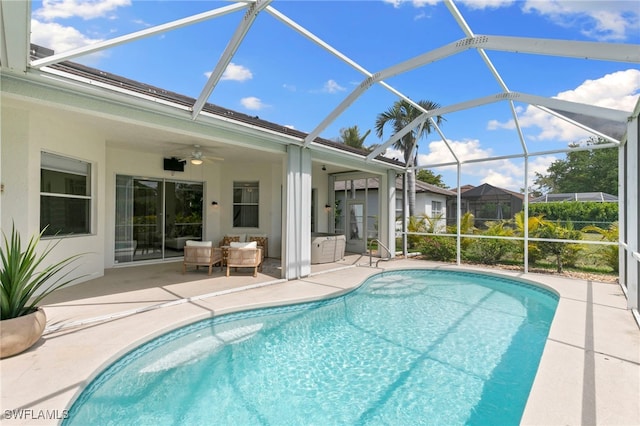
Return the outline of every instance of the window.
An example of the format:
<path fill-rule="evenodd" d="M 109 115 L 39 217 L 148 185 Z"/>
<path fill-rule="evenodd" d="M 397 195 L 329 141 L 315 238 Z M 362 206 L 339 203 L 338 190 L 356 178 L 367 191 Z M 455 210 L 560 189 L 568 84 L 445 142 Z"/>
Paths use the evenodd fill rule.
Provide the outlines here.
<path fill-rule="evenodd" d="M 238 227 L 259 228 L 259 182 L 234 182 L 233 187 L 233 227 Z"/>
<path fill-rule="evenodd" d="M 432 201 L 432 207 L 431 205 L 432 213 L 432 218 L 438 217 L 438 216 L 442 215 L 443 211 L 442 210 L 442 202 L 440 201 Z"/>
<path fill-rule="evenodd" d="M 89 234 L 91 230 L 91 165 L 87 162 L 73 159 L 49 153 L 41 152 L 40 219 L 40 228 L 46 236 L 78 234 Z"/>

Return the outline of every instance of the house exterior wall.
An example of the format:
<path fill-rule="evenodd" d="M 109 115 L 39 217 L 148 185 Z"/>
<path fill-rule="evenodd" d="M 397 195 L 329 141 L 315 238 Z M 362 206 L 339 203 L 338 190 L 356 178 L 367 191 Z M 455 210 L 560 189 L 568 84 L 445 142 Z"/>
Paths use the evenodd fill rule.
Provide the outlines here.
<path fill-rule="evenodd" d="M 24 237 L 40 233 L 40 180 L 41 152 L 44 151 L 91 163 L 91 179 L 92 208 L 91 213 L 91 233 L 87 235 L 71 236 L 61 239 L 58 247 L 49 254 L 47 261 L 53 263 L 60 261 L 71 254 L 86 253 L 78 265 L 75 275 L 84 277 L 81 281 L 102 276 L 104 272 L 105 219 L 108 214 L 105 197 L 105 142 L 100 132 L 91 127 L 91 123 L 74 120 L 73 116 L 43 105 L 25 104 L 19 101 L 2 99 L 2 159 L 1 178 L 4 185 L 0 215 L 2 219 L 2 231 L 9 233 L 13 222 Z M 50 242 L 59 240 L 43 238 L 38 249 L 43 250 Z"/>
<path fill-rule="evenodd" d="M 115 177 L 119 174 L 180 181 L 204 182 L 203 238 L 217 244 L 225 234 L 268 234 L 268 252 L 271 257 L 278 257 L 280 252 L 281 235 L 281 168 L 279 164 L 213 162 L 197 166 L 186 163 L 184 172 L 163 171 L 163 153 L 140 152 L 116 148 L 107 148 L 107 211 L 115 212 Z M 259 228 L 233 228 L 233 181 L 258 181 L 260 190 L 259 213 Z M 105 266 L 110 267 L 114 266 L 113 258 L 114 234 L 110 230 L 105 246 Z M 115 229 L 114 215 L 108 215 L 107 230 Z M 215 209 L 211 205 L 211 201 L 217 201 L 218 205 Z"/>
<path fill-rule="evenodd" d="M 416 194 L 416 203 L 415 207 L 417 216 L 426 216 L 429 218 L 433 218 L 432 201 L 438 201 L 442 203 L 442 217 L 435 226 L 438 232 L 442 231 L 446 228 L 447 206 L 447 196 L 440 194 L 425 192 L 420 192 Z M 402 206 L 403 201 L 402 196 L 402 190 L 397 190 L 396 207 L 396 218 L 397 220 L 396 229 L 398 229 L 398 222 L 401 230 Z"/>
<path fill-rule="evenodd" d="M 309 224 L 309 209 L 302 203 L 303 209 L 293 209 L 289 218 L 283 208 L 288 189 L 285 183 L 287 164 L 286 148 L 291 138 L 222 120 L 218 123 L 206 117 L 199 121 L 185 120 L 183 115 L 164 105 L 135 101 L 123 95 L 109 93 L 105 99 L 101 98 L 102 91 L 94 87 L 63 89 L 55 85 L 2 75 L 1 112 L 0 175 L 4 190 L 0 199 L 0 221 L 3 231 L 9 231 L 13 222 L 23 237 L 39 233 L 40 227 L 40 184 L 41 152 L 46 151 L 91 164 L 91 230 L 90 234 L 65 237 L 47 259 L 53 263 L 76 253 L 88 253 L 72 276 L 83 276 L 75 284 L 104 275 L 104 269 L 114 267 L 116 180 L 117 175 L 204 183 L 204 237 L 217 243 L 226 232 L 264 233 L 269 236 L 269 256 L 276 257 L 284 251 L 285 242 L 282 238 L 285 226 L 292 229 L 289 221 L 296 219 L 299 224 Z M 187 165 L 184 172 L 165 172 L 162 159 L 169 153 L 159 152 L 137 143 L 140 137 L 149 138 L 149 133 L 166 142 L 174 136 L 192 135 L 225 143 L 235 148 L 252 150 L 254 146 L 270 153 L 270 162 L 230 162 L 194 167 Z M 324 205 L 332 199 L 327 172 L 321 170 L 323 163 L 347 170 L 364 170 L 355 175 L 374 174 L 384 177 L 393 167 L 366 163 L 361 158 L 339 152 L 332 148 L 321 147 L 307 150 L 304 171 L 305 191 L 317 190 L 317 227 L 319 231 L 330 230 L 333 216 L 324 212 Z M 260 228 L 232 229 L 233 180 L 252 180 L 260 182 Z M 303 247 L 305 236 L 298 232 L 296 247 Z M 385 205 L 381 220 L 389 220 Z M 282 156 L 282 161 L 274 161 L 273 154 Z M 306 193 L 300 193 L 306 202 L 311 200 Z M 218 201 L 218 208 L 211 207 L 211 201 Z"/>

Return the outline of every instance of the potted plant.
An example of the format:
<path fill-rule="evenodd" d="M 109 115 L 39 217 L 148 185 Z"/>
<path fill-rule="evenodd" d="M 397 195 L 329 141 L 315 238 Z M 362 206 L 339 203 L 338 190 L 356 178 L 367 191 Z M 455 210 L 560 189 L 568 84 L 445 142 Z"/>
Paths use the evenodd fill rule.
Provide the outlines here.
<path fill-rule="evenodd" d="M 46 316 L 43 309 L 37 306 L 43 299 L 54 291 L 82 277 L 68 279 L 69 274 L 75 270 L 77 266 L 63 273 L 62 270 L 77 260 L 81 254 L 68 257 L 54 264 L 43 264 L 44 260 L 60 241 L 50 244 L 39 254 L 36 249 L 44 230 L 38 235 L 32 236 L 23 251 L 21 236 L 13 225 L 10 238 L 3 233 L 3 244 L 0 248 L 1 267 L 0 274 L 0 358 L 5 358 L 22 352 L 37 342 L 43 333 L 46 322 Z"/>

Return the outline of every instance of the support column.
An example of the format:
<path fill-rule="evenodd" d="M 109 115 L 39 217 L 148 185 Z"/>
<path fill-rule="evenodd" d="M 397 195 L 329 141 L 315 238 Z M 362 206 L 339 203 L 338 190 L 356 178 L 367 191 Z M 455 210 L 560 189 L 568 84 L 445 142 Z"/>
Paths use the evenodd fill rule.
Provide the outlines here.
<path fill-rule="evenodd" d="M 619 181 L 621 182 L 619 196 L 624 202 L 621 206 L 619 227 L 620 241 L 626 244 L 626 248 L 621 247 L 619 252 L 620 258 L 620 284 L 626 287 L 628 308 L 637 311 L 640 304 L 640 294 L 638 290 L 638 281 L 640 274 L 640 257 L 639 253 L 640 230 L 638 219 L 640 212 L 640 203 L 639 190 L 640 172 L 639 168 L 640 158 L 640 150 L 638 146 L 640 130 L 640 123 L 638 119 L 638 111 L 636 107 L 636 114 L 628 121 L 627 141 L 619 150 Z"/>
<path fill-rule="evenodd" d="M 311 233 L 311 195 L 312 191 L 311 158 L 310 150 L 295 146 L 289 145 L 286 159 L 284 196 L 283 235 L 283 244 L 282 248 L 283 264 L 285 278 L 290 280 L 310 275 Z"/>
<path fill-rule="evenodd" d="M 381 177 L 380 204 L 380 229 L 379 238 L 389 249 L 391 257 L 395 257 L 396 247 L 395 233 L 396 219 L 395 215 L 396 197 L 396 170 L 388 170 L 386 177 Z M 386 257 L 388 253 L 381 253 L 381 257 Z"/>

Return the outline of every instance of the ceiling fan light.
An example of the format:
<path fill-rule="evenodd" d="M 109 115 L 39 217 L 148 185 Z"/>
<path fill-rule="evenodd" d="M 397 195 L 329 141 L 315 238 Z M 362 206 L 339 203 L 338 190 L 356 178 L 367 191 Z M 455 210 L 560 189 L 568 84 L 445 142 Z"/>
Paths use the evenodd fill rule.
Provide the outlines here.
<path fill-rule="evenodd" d="M 191 158 L 190 161 L 192 165 L 200 165 L 204 162 L 203 161 L 202 159 L 195 158 Z"/>

